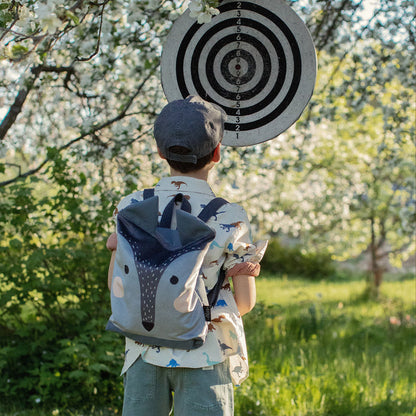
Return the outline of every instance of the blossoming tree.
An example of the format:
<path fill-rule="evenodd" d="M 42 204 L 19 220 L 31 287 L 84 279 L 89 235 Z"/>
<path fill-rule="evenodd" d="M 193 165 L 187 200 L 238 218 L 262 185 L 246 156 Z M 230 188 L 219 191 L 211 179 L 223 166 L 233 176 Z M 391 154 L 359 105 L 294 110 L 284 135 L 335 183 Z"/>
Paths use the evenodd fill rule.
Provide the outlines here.
<path fill-rule="evenodd" d="M 172 23 L 189 3 L 192 16 L 203 25 L 218 13 L 217 1 L 197 0 L 183 3 L 178 0 L 0 0 L 0 229 L 3 237 L 0 241 L 0 340 L 6 347 L 0 349 L 0 397 L 30 407 L 48 401 L 55 406 L 100 405 L 117 402 L 120 393 L 113 382 L 120 368 L 106 346 L 112 342 L 102 330 L 108 311 L 106 271 L 109 262 L 104 240 L 112 228 L 111 211 L 121 194 L 152 184 L 167 168 L 160 162 L 150 133 L 155 116 L 166 101 L 161 88 L 158 67 L 163 41 Z M 287 235 L 298 239 L 306 250 L 327 250 L 337 259 L 347 259 L 367 249 L 371 255 L 370 269 L 376 287 L 380 284 L 385 256 L 398 265 L 414 252 L 415 209 L 414 154 L 415 119 L 414 90 L 415 29 L 412 2 L 406 0 L 369 2 L 360 0 L 286 0 L 308 25 L 317 48 L 319 69 L 315 94 L 300 120 L 284 134 L 264 144 L 240 149 L 224 148 L 222 164 L 213 180 L 215 189 L 231 200 L 244 203 L 258 234 Z"/>
<path fill-rule="evenodd" d="M 414 86 L 411 71 L 415 37 L 410 3 L 381 0 L 368 8 L 364 1 L 289 1 L 309 26 L 317 49 L 320 69 L 315 95 L 300 121 L 286 133 L 266 144 L 244 149 L 225 149 L 223 161 L 226 168 L 218 176 L 218 187 L 223 186 L 230 198 L 245 199 L 244 195 L 261 194 L 262 207 L 251 197 L 245 203 L 259 230 L 272 235 L 279 232 L 299 237 L 311 249 L 327 248 L 338 258 L 345 258 L 371 246 L 374 259 L 381 254 L 377 252 L 387 240 L 397 261 L 411 252 L 410 236 L 414 228 L 412 174 L 412 121 L 411 91 Z M 129 189 L 153 184 L 153 175 L 159 175 L 165 168 L 157 160 L 151 134 L 152 122 L 165 100 L 161 89 L 158 68 L 163 41 L 172 22 L 188 4 L 193 18 L 203 25 L 218 13 L 217 1 L 193 0 L 185 4 L 175 1 L 146 0 L 85 1 L 37 0 L 30 2 L 2 0 L 0 4 L 0 115 L 1 187 L 5 188 L 31 176 L 43 177 L 51 165 L 64 158 L 70 175 L 84 175 L 89 191 L 105 184 L 106 189 Z M 233 178 L 232 185 L 221 184 L 222 174 Z"/>

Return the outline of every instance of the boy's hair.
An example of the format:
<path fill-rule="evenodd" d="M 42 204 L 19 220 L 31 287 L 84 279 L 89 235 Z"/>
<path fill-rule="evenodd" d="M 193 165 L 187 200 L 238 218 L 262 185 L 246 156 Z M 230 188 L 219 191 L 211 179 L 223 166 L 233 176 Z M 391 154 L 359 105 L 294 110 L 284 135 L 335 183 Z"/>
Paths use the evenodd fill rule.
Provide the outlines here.
<path fill-rule="evenodd" d="M 171 168 L 182 173 L 187 173 L 199 170 L 206 166 L 212 159 L 214 155 L 215 149 L 209 153 L 209 154 L 198 159 L 196 163 L 183 162 L 172 160 L 167 158 L 166 160 Z M 181 146 L 173 146 L 169 148 L 170 152 L 181 155 L 186 155 L 192 152 L 188 149 Z"/>

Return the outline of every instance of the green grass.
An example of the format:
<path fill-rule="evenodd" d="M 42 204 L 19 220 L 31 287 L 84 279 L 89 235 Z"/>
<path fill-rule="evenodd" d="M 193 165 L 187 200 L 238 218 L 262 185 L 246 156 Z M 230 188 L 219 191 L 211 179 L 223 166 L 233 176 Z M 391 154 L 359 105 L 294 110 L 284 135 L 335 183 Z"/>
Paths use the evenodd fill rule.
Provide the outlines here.
<path fill-rule="evenodd" d="M 236 392 L 236 415 L 332 416 L 384 416 L 415 415 L 415 362 L 414 358 L 415 324 L 415 280 L 384 282 L 379 301 L 370 300 L 364 296 L 365 282 L 328 282 L 314 283 L 301 280 L 264 278 L 258 281 L 258 304 L 255 309 L 245 320 L 250 362 L 250 377 Z"/>
<path fill-rule="evenodd" d="M 365 296 L 365 284 L 362 280 L 334 282 L 312 282 L 307 280 L 264 277 L 257 280 L 258 303 L 253 311 L 244 318 L 248 345 L 250 365 L 250 377 L 236 391 L 236 416 L 250 415 L 283 416 L 415 416 L 415 289 L 416 279 L 383 282 L 380 298 L 376 301 Z M 79 416 L 87 415 L 106 416 L 117 414 L 113 409 L 81 411 L 58 409 L 53 411 L 29 410 L 22 412 L 0 412 L 2 416 L 48 416 L 52 415 Z"/>

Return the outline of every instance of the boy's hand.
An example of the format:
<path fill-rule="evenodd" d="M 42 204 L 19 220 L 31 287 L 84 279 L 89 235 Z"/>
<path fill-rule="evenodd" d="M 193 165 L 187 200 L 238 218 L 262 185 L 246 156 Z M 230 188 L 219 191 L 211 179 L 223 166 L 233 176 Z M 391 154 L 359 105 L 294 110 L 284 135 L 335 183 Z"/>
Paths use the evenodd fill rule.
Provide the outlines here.
<path fill-rule="evenodd" d="M 116 233 L 112 233 L 108 238 L 106 244 L 106 246 L 108 250 L 113 251 L 117 249 L 117 235 Z"/>

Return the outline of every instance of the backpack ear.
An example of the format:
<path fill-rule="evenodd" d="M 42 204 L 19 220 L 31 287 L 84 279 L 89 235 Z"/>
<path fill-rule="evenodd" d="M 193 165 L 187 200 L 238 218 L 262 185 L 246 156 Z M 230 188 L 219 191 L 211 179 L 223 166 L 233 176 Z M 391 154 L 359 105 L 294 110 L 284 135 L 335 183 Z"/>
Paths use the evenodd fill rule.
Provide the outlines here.
<path fill-rule="evenodd" d="M 216 234 L 214 230 L 211 228 L 204 222 L 198 218 L 182 210 L 176 211 L 177 229 L 179 233 L 182 244 L 184 246 L 190 243 L 202 240 L 207 241 L 213 240 Z"/>
<path fill-rule="evenodd" d="M 155 196 L 139 202 L 133 203 L 129 205 L 118 213 L 118 218 L 122 220 L 127 220 L 128 223 L 130 223 L 140 228 L 151 235 L 154 235 L 158 224 L 158 214 L 159 200 L 157 196 Z M 126 223 L 126 221 L 122 222 Z"/>

